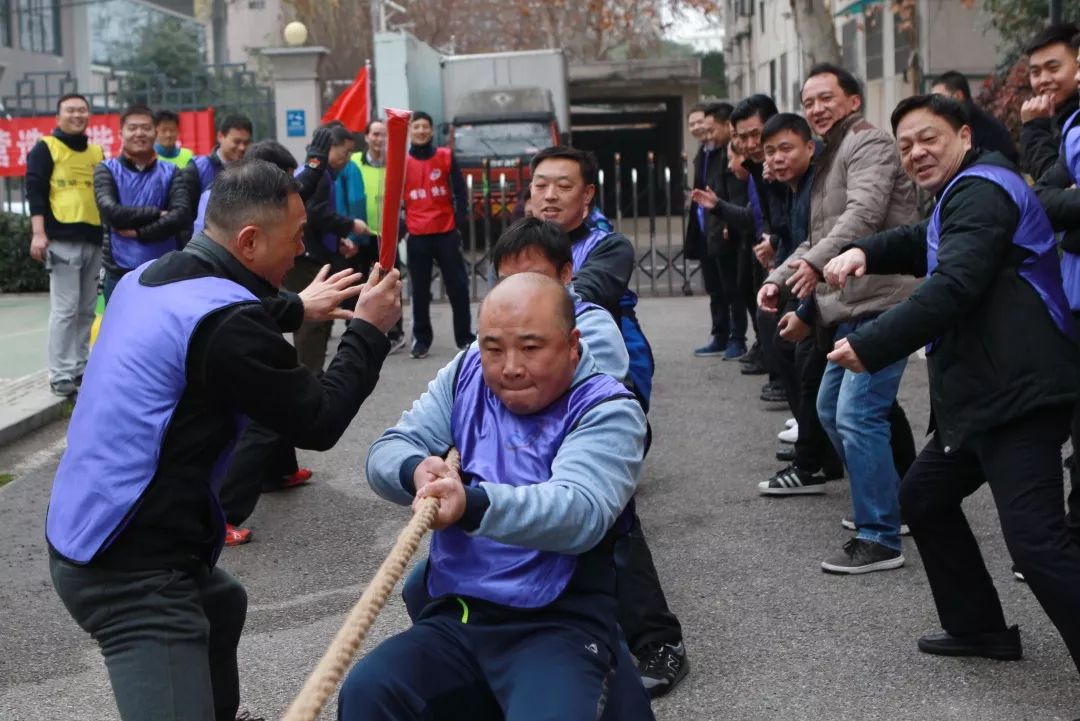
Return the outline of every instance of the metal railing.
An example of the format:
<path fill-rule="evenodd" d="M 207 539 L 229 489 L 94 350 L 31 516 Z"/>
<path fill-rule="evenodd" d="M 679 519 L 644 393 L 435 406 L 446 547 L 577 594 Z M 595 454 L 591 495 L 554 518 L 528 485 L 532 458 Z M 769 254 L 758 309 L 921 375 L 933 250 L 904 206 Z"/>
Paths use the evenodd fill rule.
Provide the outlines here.
<path fill-rule="evenodd" d="M 662 164 L 655 153 L 648 152 L 644 167 L 625 167 L 620 154 L 614 156 L 614 179 L 607 177 L 602 169 L 599 174 L 596 202 L 618 232 L 626 236 L 635 247 L 635 263 L 629 287 L 641 296 L 688 295 L 702 289 L 699 261 L 687 260 L 683 252 L 686 226 L 685 208 L 674 199 L 688 197 L 689 168 L 685 153 L 674 166 Z M 466 261 L 472 300 L 480 300 L 495 283 L 494 273 L 490 265 L 490 247 L 516 216 L 504 209 L 518 202 L 516 188 L 512 190 L 508 180 L 513 172 L 493 171 L 486 159 L 482 164 L 482 176 L 479 191 L 471 174 L 465 177 L 470 199 L 480 194 L 481 214 L 470 212 L 464 240 Z M 436 297 L 445 298 L 445 289 L 438 271 L 433 275 L 438 283 Z M 604 207 L 607 190 L 614 190 L 614 207 Z M 493 206 L 502 209 L 497 213 L 492 213 Z"/>

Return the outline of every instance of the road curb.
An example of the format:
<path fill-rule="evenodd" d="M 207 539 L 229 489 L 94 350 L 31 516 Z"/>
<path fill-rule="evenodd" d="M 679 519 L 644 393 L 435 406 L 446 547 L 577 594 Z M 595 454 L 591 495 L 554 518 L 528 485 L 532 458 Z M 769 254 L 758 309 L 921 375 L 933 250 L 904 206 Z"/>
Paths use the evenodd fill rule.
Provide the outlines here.
<path fill-rule="evenodd" d="M 66 399 L 53 395 L 48 387 L 47 376 L 45 370 L 17 379 L 0 381 L 0 446 L 7 445 L 53 421 L 62 417 Z"/>

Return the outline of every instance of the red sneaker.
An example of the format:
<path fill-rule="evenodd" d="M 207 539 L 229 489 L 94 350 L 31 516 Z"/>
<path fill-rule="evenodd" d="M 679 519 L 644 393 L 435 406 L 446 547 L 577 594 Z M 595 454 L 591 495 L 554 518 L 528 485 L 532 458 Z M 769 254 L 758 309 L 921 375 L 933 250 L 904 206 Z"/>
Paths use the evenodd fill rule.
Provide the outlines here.
<path fill-rule="evenodd" d="M 304 485 L 309 482 L 313 474 L 312 470 L 305 468 L 299 468 L 296 472 L 283 477 L 281 488 L 292 488 L 297 486 Z"/>
<path fill-rule="evenodd" d="M 225 546 L 237 546 L 246 544 L 252 540 L 253 534 L 251 530 L 247 528 L 238 527 L 231 524 L 226 524 L 225 535 Z"/>

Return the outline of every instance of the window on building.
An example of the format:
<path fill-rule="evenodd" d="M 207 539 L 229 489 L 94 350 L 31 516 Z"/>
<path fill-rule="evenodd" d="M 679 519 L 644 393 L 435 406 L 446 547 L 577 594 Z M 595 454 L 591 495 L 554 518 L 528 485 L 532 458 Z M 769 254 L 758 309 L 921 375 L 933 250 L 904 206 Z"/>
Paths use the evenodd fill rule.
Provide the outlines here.
<path fill-rule="evenodd" d="M 766 30 L 765 25 L 765 12 L 764 1 L 759 3 L 759 13 L 760 29 L 762 34 L 764 34 Z"/>
<path fill-rule="evenodd" d="M 912 49 L 910 39 L 911 28 L 903 26 L 906 25 L 898 18 L 894 18 L 894 69 L 897 74 L 904 73 L 908 67 Z"/>
<path fill-rule="evenodd" d="M 884 73 L 883 38 L 884 14 L 885 10 L 880 10 L 866 16 L 865 22 L 866 30 L 866 80 L 882 79 Z"/>
<path fill-rule="evenodd" d="M 11 47 L 12 43 L 11 22 L 11 5 L 10 0 L 0 0 L 0 46 L 7 47 Z"/>
<path fill-rule="evenodd" d="M 851 20 L 843 25 L 841 31 L 841 47 L 843 66 L 852 73 L 858 75 L 859 71 L 857 48 L 857 24 L 855 20 Z"/>
<path fill-rule="evenodd" d="M 59 19 L 59 0 L 17 0 L 19 45 L 22 50 L 60 55 L 61 51 Z"/>
<path fill-rule="evenodd" d="M 777 92 L 777 62 L 775 59 L 769 61 L 769 88 L 770 86 L 769 94 L 771 97 L 776 98 Z"/>

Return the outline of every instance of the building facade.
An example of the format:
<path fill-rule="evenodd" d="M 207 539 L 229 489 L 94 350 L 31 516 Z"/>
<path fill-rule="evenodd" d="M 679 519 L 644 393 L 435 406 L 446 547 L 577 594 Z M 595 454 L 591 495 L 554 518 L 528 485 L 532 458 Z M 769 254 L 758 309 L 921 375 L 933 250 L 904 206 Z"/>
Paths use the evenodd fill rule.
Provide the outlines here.
<path fill-rule="evenodd" d="M 843 64 L 863 82 L 865 90 L 865 114 L 871 122 L 886 128 L 891 111 L 901 99 L 929 89 L 935 77 L 951 69 L 967 74 L 974 87 L 996 69 L 998 37 L 989 26 L 988 18 L 978 9 L 968 9 L 955 0 L 919 0 L 916 11 L 910 19 L 900 18 L 890 10 L 892 3 L 881 0 L 833 0 L 833 20 Z M 798 110 L 801 83 L 809 67 L 791 11 L 791 0 L 725 0 L 727 43 L 725 51 L 730 92 L 735 99 L 757 92 L 770 93 L 781 110 Z M 805 3 L 808 12 L 827 12 L 822 0 L 794 0 Z"/>

